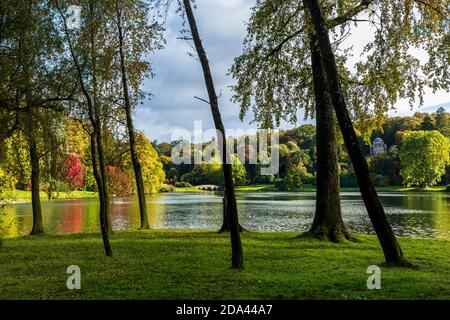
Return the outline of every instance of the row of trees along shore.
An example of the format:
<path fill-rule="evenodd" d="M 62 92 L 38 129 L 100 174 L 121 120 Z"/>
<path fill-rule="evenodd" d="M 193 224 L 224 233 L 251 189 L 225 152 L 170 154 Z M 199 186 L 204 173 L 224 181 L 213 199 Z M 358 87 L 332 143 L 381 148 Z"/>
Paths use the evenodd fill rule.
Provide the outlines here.
<path fill-rule="evenodd" d="M 398 188 L 402 186 L 409 188 L 427 188 L 436 186 L 440 189 L 450 184 L 449 150 L 450 146 L 450 113 L 440 106 L 435 113 L 416 112 L 413 116 L 388 117 L 380 128 L 365 136 L 356 128 L 358 139 L 368 160 L 371 175 L 377 187 Z M 269 159 L 274 151 L 279 153 L 279 171 L 270 175 L 260 175 L 261 164 L 254 164 L 251 160 L 257 156 L 256 152 L 259 135 L 253 134 L 227 138 L 228 147 L 233 149 L 232 162 L 233 179 L 236 186 L 247 186 L 265 184 L 264 188 L 281 191 L 299 191 L 317 184 L 317 160 L 316 127 L 312 124 L 303 124 L 298 127 L 279 131 L 279 145 L 268 150 Z M 167 183 L 176 187 L 191 187 L 195 185 L 217 185 L 223 188 L 223 174 L 218 157 L 213 158 L 211 162 L 198 164 L 177 164 L 172 161 L 172 152 L 176 151 L 178 145 L 186 145 L 187 141 L 174 140 L 170 143 L 154 140 L 153 144 L 160 157 L 166 176 Z M 337 131 L 337 153 L 339 168 L 340 187 L 349 188 L 358 187 L 355 174 L 341 135 Z M 207 155 L 215 141 L 212 140 L 200 143 L 190 143 L 191 154 L 199 153 L 203 156 Z M 251 141 L 256 141 L 255 146 Z"/>
<path fill-rule="evenodd" d="M 400 98 L 408 99 L 411 106 L 417 99 L 421 102 L 425 87 L 448 90 L 449 75 L 448 49 L 447 1 L 398 1 L 376 0 L 330 1 L 256 0 L 248 24 L 243 53 L 236 58 L 230 72 L 236 80 L 233 100 L 241 106 L 241 119 L 251 108 L 256 122 L 263 128 L 271 128 L 282 120 L 296 122 L 297 111 L 301 109 L 306 116 L 316 118 L 317 174 L 317 193 L 315 219 L 308 234 L 313 237 L 335 241 L 352 238 L 343 222 L 339 194 L 339 173 L 336 122 L 348 152 L 364 202 L 388 263 L 408 265 L 376 193 L 367 162 L 353 126 L 354 122 L 369 132 L 381 127 L 387 113 Z M 145 159 L 139 153 L 139 135 L 135 131 L 132 114 L 135 107 L 148 94 L 141 90 L 142 81 L 153 74 L 147 55 L 163 48 L 163 19 L 172 5 L 176 6 L 187 28 L 185 40 L 192 41 L 202 68 L 210 108 L 216 129 L 226 136 L 209 62 L 195 18 L 193 0 L 157 0 L 144 2 L 131 0 L 77 1 L 82 10 L 81 28 L 72 29 L 66 13 L 71 2 L 54 0 L 37 1 L 1 1 L 0 6 L 0 132 L 2 145 L 18 135 L 25 137 L 31 171 L 33 222 L 32 234 L 44 233 L 40 201 L 41 159 L 47 159 L 50 175 L 57 170 L 51 164 L 61 143 L 56 127 L 69 119 L 79 125 L 87 133 L 89 163 L 99 196 L 101 229 L 106 256 L 113 255 L 108 235 L 112 230 L 110 215 L 111 182 L 109 164 L 128 154 L 134 175 L 133 184 L 138 195 L 142 230 L 149 228 L 145 197 L 148 177 L 143 173 Z M 224 212 L 223 231 L 230 231 L 233 269 L 244 268 L 244 260 L 231 164 L 222 165 L 227 208 Z M 374 30 L 374 37 L 368 40 L 361 56 L 352 69 L 347 66 L 353 49 L 345 46 L 347 35 L 368 26 Z M 427 53 L 427 62 L 420 61 L 411 54 L 410 48 L 416 48 Z M 119 150 L 106 141 L 121 141 Z M 220 142 L 226 158 L 226 138 Z"/>

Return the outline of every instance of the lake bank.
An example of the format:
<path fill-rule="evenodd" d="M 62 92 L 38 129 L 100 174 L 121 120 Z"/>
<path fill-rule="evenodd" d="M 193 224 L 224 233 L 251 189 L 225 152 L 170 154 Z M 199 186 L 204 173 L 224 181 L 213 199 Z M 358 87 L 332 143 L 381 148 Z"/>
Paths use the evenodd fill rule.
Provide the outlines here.
<path fill-rule="evenodd" d="M 381 187 L 376 187 L 377 192 L 446 192 L 447 186 L 441 186 L 422 188 L 406 187 L 398 185 L 391 186 Z M 275 185 L 271 184 L 254 184 L 256 185 L 241 186 L 237 186 L 234 190 L 241 192 L 280 192 Z M 300 188 L 299 192 L 316 192 L 316 185 L 306 184 Z M 359 187 L 340 187 L 341 192 L 359 192 Z"/>
<path fill-rule="evenodd" d="M 58 236 L 30 236 L 5 240 L 0 250 L 0 300 L 5 299 L 358 299 L 450 299 L 449 271 L 450 267 L 450 241 L 423 239 L 399 239 L 406 256 L 416 265 L 415 269 L 381 267 L 381 290 L 368 290 L 366 286 L 367 276 L 366 270 L 369 265 L 381 265 L 383 257 L 376 238 L 372 236 L 358 236 L 359 242 L 332 243 L 298 238 L 298 233 L 271 233 L 251 232 L 242 234 L 246 269 L 242 272 L 230 270 L 230 247 L 228 234 L 219 234 L 213 231 L 183 230 L 177 231 L 166 230 L 162 231 L 116 232 L 111 237 L 114 258 L 105 258 L 100 234 L 85 234 Z M 67 290 L 66 285 L 67 275 L 66 270 L 69 265 L 78 265 L 81 269 L 81 280 L 82 290 Z"/>
<path fill-rule="evenodd" d="M 418 188 L 398 186 L 389 186 L 385 187 L 378 187 L 376 188 L 378 192 L 446 192 L 447 186 L 442 186 L 423 188 Z M 280 191 L 272 184 L 253 184 L 255 185 L 237 186 L 235 188 L 236 192 L 286 192 L 284 191 Z M 56 195 L 56 199 L 51 199 L 54 200 L 74 199 L 97 198 L 98 196 L 97 192 L 85 191 L 74 191 L 69 193 L 61 192 Z M 13 195 L 11 203 L 15 204 L 20 203 L 31 203 L 31 191 L 17 190 L 11 193 Z M 207 191 L 201 190 L 194 187 L 188 188 L 176 188 L 171 192 L 180 193 L 207 193 Z M 300 192 L 316 192 L 316 186 L 308 184 L 301 187 Z M 340 192 L 359 192 L 359 188 L 355 187 L 342 187 Z M 47 194 L 45 192 L 41 192 L 39 197 L 43 200 L 48 200 Z"/>

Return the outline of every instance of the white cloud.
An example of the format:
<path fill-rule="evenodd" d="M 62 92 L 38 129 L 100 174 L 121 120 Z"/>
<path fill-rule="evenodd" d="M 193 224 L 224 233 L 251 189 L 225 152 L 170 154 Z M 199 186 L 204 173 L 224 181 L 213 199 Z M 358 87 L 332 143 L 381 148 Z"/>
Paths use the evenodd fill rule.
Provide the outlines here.
<path fill-rule="evenodd" d="M 169 141 L 173 128 L 180 127 L 192 130 L 194 121 L 201 120 L 205 129 L 212 128 L 213 124 L 211 113 L 208 105 L 195 99 L 194 96 L 207 97 L 201 66 L 198 61 L 187 54 L 189 52 L 195 55 L 195 51 L 185 41 L 178 39 L 182 28 L 180 15 L 173 8 L 168 17 L 165 36 L 167 41 L 165 49 L 150 57 L 156 74 L 155 78 L 145 81 L 144 89 L 151 92 L 154 96 L 151 101 L 145 101 L 143 105 L 139 105 L 136 115 L 136 125 L 138 129 L 143 130 L 152 139 L 163 141 Z M 247 129 L 252 118 L 252 113 L 248 114 L 242 123 L 239 119 L 239 106 L 230 102 L 231 93 L 229 86 L 233 83 L 233 79 L 226 75 L 233 62 L 234 58 L 242 53 L 242 42 L 246 33 L 245 21 L 249 19 L 251 7 L 255 0 L 197 0 L 198 8 L 195 12 L 203 43 L 207 52 L 210 62 L 216 89 L 221 95 L 219 102 L 222 115 L 226 127 L 232 129 L 242 128 Z M 348 39 L 348 43 L 352 45 L 356 53 L 354 58 L 349 60 L 352 64 L 359 57 L 359 53 L 367 42 L 373 35 L 368 27 L 361 27 Z M 424 98 L 425 106 L 444 103 L 450 100 L 449 93 L 440 91 L 435 94 L 428 90 Z M 398 114 L 413 114 L 405 100 L 397 103 Z M 297 126 L 304 123 L 302 112 L 299 113 Z M 282 128 L 290 128 L 295 125 L 282 122 Z"/>

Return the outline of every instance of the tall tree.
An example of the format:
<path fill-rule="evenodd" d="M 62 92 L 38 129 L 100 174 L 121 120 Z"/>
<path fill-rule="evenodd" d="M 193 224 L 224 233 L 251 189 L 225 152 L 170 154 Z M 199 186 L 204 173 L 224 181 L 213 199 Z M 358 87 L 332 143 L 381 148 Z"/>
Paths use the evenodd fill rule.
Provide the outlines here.
<path fill-rule="evenodd" d="M 436 89 L 448 89 L 448 64 L 444 63 L 446 54 L 442 51 L 431 49 L 438 47 L 443 48 L 448 41 L 448 30 L 445 23 L 445 0 L 432 2 L 414 1 L 355 0 L 353 1 L 325 1 L 323 5 L 327 17 L 326 24 L 333 33 L 333 47 L 345 94 L 349 101 L 353 117 L 363 126 L 359 128 L 366 138 L 373 129 L 380 126 L 385 118 L 385 112 L 394 107 L 395 102 L 400 98 L 407 98 L 411 105 L 418 95 L 420 102 L 426 83 Z M 237 79 L 235 101 L 240 102 L 242 117 L 252 105 L 256 122 L 270 126 L 274 122 L 278 124 L 280 119 L 296 122 L 296 110 L 304 109 L 305 117 L 316 113 L 316 121 L 320 121 L 317 103 L 314 92 L 316 88 L 309 65 L 311 44 L 311 28 L 305 16 L 305 8 L 300 1 L 258 0 L 253 10 L 253 14 L 248 25 L 248 35 L 245 41 L 244 53 L 237 58 L 231 71 Z M 361 61 L 357 62 L 352 73 L 347 67 L 347 60 L 351 50 L 343 45 L 344 41 L 353 30 L 364 23 L 373 28 L 375 37 L 364 47 Z M 429 61 L 423 65 L 408 50 L 410 46 L 417 46 L 426 50 L 430 57 Z M 326 184 L 319 178 L 317 190 Z M 419 68 L 427 75 L 427 80 L 420 76 Z M 321 148 L 318 134 L 317 149 Z M 325 160 L 331 162 L 332 156 Z"/>
<path fill-rule="evenodd" d="M 139 91 L 139 86 L 143 80 L 142 76 L 148 72 L 150 68 L 149 63 L 142 60 L 142 55 L 161 47 L 160 26 L 156 23 L 149 23 L 149 7 L 145 3 L 138 1 L 115 1 L 116 20 L 118 35 L 118 42 L 120 61 L 121 78 L 123 93 L 124 106 L 126 117 L 126 124 L 129 141 L 131 158 L 135 176 L 140 210 L 141 229 L 150 229 L 148 217 L 144 182 L 141 165 L 136 148 L 136 135 L 132 116 L 133 104 L 129 86 L 129 69 L 133 70 L 135 91 Z M 127 38 L 124 31 L 133 36 Z M 124 15 L 126 15 L 126 19 L 124 22 Z"/>
<path fill-rule="evenodd" d="M 232 254 L 232 268 L 240 269 L 244 267 L 244 262 L 242 246 L 240 235 L 238 212 L 235 194 L 233 177 L 232 172 L 232 164 L 226 161 L 231 158 L 228 154 L 226 139 L 226 134 L 218 104 L 218 100 L 208 60 L 199 33 L 190 0 L 183 0 L 184 9 L 190 28 L 191 33 L 202 68 L 209 99 L 209 103 L 216 129 L 221 134 L 218 138 L 219 148 L 223 163 L 222 168 L 223 168 L 225 187 L 225 196 L 227 204 L 230 226 L 230 231 Z"/>
<path fill-rule="evenodd" d="M 348 111 L 340 81 L 339 73 L 330 41 L 327 27 L 319 5 L 317 0 L 303 0 L 304 5 L 309 10 L 314 28 L 320 54 L 327 80 L 330 95 L 344 139 L 346 147 L 349 153 L 355 172 L 360 190 L 372 223 L 383 250 L 386 262 L 400 264 L 406 263 L 401 249 L 394 234 L 385 214 L 383 207 L 379 199 L 370 175 L 368 164 L 360 146 Z"/>
<path fill-rule="evenodd" d="M 68 27 L 67 20 L 62 8 L 61 8 L 57 2 L 56 7 L 63 23 L 63 32 L 65 36 L 71 60 L 75 68 L 77 80 L 81 89 L 81 93 L 86 102 L 88 118 L 92 128 L 90 135 L 90 144 L 93 172 L 96 182 L 99 194 L 100 206 L 100 223 L 105 253 L 108 256 L 112 256 L 112 250 L 109 239 L 109 229 L 108 225 L 109 207 L 109 191 L 107 187 L 107 181 L 102 134 L 102 126 L 98 94 L 97 45 L 96 40 L 99 35 L 97 32 L 101 30 L 101 26 L 100 12 L 103 12 L 94 1 L 89 0 L 85 3 L 88 14 L 84 25 L 86 34 L 78 35 L 79 42 L 76 48 L 71 37 L 71 33 Z M 83 53 L 83 61 L 90 63 L 90 67 L 87 73 L 78 60 L 77 49 Z M 89 87 L 86 78 L 90 80 Z"/>
<path fill-rule="evenodd" d="M 422 188 L 435 185 L 440 182 L 445 172 L 446 167 L 450 165 L 450 140 L 437 131 L 410 131 L 403 134 L 401 139 L 400 158 L 402 166 L 400 173 L 403 178 L 403 183 L 407 186 L 418 186 Z"/>
<path fill-rule="evenodd" d="M 32 234 L 36 235 L 44 233 L 41 204 L 40 203 L 40 181 L 41 175 L 40 160 L 45 152 L 42 148 L 43 133 L 42 128 L 46 127 L 51 120 L 51 110 L 61 111 L 60 102 L 68 99 L 62 95 L 66 92 L 67 79 L 64 75 L 65 71 L 58 57 L 61 47 L 60 39 L 51 19 L 48 2 L 20 1 L 18 2 L 1 2 L 0 7 L 0 41 L 1 45 L 0 58 L 2 69 L 0 80 L 0 86 L 2 105 L 7 115 L 15 114 L 13 125 L 7 129 L 9 133 L 16 129 L 20 129 L 27 138 L 31 171 L 31 183 L 33 218 Z"/>
<path fill-rule="evenodd" d="M 334 115 L 325 80 L 325 76 L 319 50 L 314 36 L 310 36 L 310 42 L 311 62 L 313 77 L 314 96 L 316 113 L 317 158 L 316 207 L 314 219 L 309 233 L 316 237 L 329 239 L 333 241 L 339 241 L 342 236 L 349 238 L 349 234 L 344 224 L 342 216 L 340 200 L 339 167 L 337 152 L 337 142 Z"/>

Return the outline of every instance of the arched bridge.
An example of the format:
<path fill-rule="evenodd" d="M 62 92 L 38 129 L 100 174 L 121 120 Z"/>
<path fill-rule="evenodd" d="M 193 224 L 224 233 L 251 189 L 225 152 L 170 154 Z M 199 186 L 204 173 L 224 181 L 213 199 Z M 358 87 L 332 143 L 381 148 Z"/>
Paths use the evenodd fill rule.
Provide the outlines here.
<path fill-rule="evenodd" d="M 219 191 L 220 189 L 221 188 L 217 185 L 199 185 L 195 186 L 195 188 L 206 191 Z"/>

